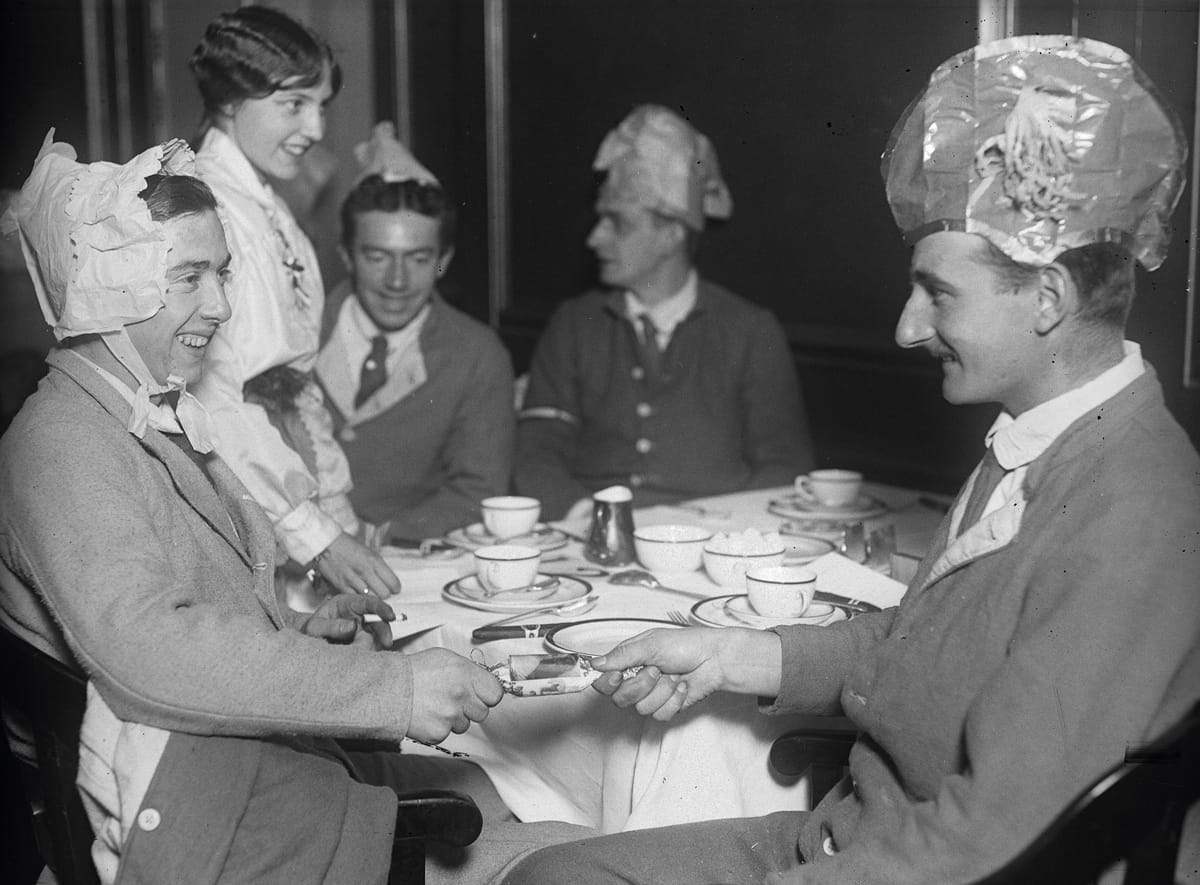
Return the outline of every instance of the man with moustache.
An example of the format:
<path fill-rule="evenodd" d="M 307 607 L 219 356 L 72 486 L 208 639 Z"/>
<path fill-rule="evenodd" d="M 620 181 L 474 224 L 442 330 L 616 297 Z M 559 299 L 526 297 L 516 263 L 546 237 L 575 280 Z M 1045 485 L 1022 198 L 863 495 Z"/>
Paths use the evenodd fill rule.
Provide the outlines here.
<path fill-rule="evenodd" d="M 899 607 L 826 627 L 647 631 L 591 662 L 607 673 L 595 685 L 619 704 L 664 721 L 719 690 L 762 696 L 763 711 L 847 715 L 860 731 L 849 759 L 849 780 L 812 810 L 627 833 L 553 847 L 531 856 L 503 881 L 509 884 L 737 882 L 878 885 L 975 882 L 1021 852 L 1089 784 L 1183 718 L 1200 699 L 1200 484 L 1200 458 L 1165 406 L 1159 381 L 1123 333 L 1134 290 L 1134 261 L 1153 271 L 1165 258 L 1169 219 L 1182 190 L 1186 146 L 1180 125 L 1127 54 L 1103 43 L 1063 35 L 1000 40 L 959 54 L 940 66 L 895 129 L 884 156 L 884 177 L 893 214 L 913 248 L 910 295 L 895 330 L 898 345 L 924 348 L 943 364 L 943 394 L 952 403 L 998 402 L 1003 409 L 987 436 L 987 453 L 960 493 Z M 1178 871 L 1195 879 L 1197 836 L 1193 814 Z M 623 681 L 620 670 L 643 667 Z"/>

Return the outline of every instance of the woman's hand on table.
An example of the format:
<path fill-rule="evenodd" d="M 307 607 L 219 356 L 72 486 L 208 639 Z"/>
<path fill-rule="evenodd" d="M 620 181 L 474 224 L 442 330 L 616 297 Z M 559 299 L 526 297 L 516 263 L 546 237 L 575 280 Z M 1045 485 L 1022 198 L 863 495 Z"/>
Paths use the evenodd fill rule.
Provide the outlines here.
<path fill-rule="evenodd" d="M 779 637 L 772 632 L 737 628 L 690 628 L 683 630 L 650 630 L 622 642 L 606 655 L 591 659 L 592 666 L 605 672 L 592 686 L 622 707 L 633 706 L 640 714 L 666 721 L 718 690 L 772 696 L 778 693 L 782 666 L 782 653 Z M 641 668 L 632 676 L 622 672 L 637 667 Z"/>
<path fill-rule="evenodd" d="M 360 594 L 371 593 L 383 599 L 400 592 L 401 586 L 400 581 L 378 553 L 347 533 L 342 533 L 316 559 L 313 564 L 323 579 L 338 592 Z"/>
<path fill-rule="evenodd" d="M 443 648 L 431 648 L 409 655 L 413 678 L 413 699 L 408 736 L 423 741 L 434 743 L 440 742 L 451 732 L 462 734 L 473 722 L 483 722 L 492 707 L 499 703 L 504 694 L 498 679 L 486 669 L 462 656 Z"/>
<path fill-rule="evenodd" d="M 345 593 L 325 599 L 316 609 L 297 625 L 300 632 L 306 635 L 323 638 L 330 642 L 372 646 L 377 649 L 389 648 L 393 639 L 389 622 L 395 619 L 395 613 L 387 603 L 375 596 L 370 595 Z M 362 618 L 368 614 L 376 615 L 380 620 L 368 623 Z"/>

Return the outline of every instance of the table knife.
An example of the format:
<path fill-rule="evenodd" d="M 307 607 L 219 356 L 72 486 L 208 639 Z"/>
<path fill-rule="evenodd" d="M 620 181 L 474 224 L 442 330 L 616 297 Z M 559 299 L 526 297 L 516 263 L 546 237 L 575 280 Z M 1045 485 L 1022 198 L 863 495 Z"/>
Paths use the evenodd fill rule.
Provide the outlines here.
<path fill-rule="evenodd" d="M 882 611 L 881 607 L 865 601 L 854 599 L 824 591 L 818 590 L 814 592 L 813 601 L 836 606 L 858 613 L 870 613 Z"/>

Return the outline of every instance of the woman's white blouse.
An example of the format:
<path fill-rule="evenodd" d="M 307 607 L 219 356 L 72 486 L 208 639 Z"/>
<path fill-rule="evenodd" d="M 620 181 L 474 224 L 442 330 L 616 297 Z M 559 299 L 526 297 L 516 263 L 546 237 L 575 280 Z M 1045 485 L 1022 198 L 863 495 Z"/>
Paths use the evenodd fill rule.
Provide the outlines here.
<path fill-rule="evenodd" d="M 296 562 L 307 563 L 344 531 L 356 532 L 359 527 L 346 497 L 352 485 L 347 461 L 332 432 L 332 422 L 315 382 L 297 400 L 301 419 L 315 446 L 316 477 L 281 436 L 261 406 L 243 400 L 244 383 L 270 368 L 285 365 L 310 373 L 317 357 L 324 291 L 315 251 L 284 202 L 263 182 L 232 139 L 216 128 L 208 131 L 197 154 L 197 174 L 212 188 L 219 202 L 234 271 L 226 290 L 232 314 L 209 343 L 202 380 L 193 391 L 211 413 L 215 449 L 273 520 L 278 541 Z"/>

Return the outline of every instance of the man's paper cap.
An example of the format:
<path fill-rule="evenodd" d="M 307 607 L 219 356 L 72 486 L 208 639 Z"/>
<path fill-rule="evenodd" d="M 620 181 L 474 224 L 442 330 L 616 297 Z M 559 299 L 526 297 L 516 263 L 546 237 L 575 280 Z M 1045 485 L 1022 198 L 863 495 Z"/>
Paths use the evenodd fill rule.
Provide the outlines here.
<path fill-rule="evenodd" d="M 361 168 L 355 184 L 372 175 L 378 175 L 386 182 L 414 181 L 419 184 L 439 186 L 437 178 L 417 160 L 404 144 L 397 139 L 394 124 L 388 120 L 376 124 L 369 139 L 355 146 L 354 153 Z"/>
<path fill-rule="evenodd" d="M 681 221 L 694 230 L 704 230 L 705 218 L 727 219 L 732 215 L 733 201 L 720 171 L 716 153 L 708 139 L 675 113 L 661 106 L 643 105 L 634 109 L 617 128 L 608 133 L 600 147 L 593 164 L 594 170 L 608 173 L 599 195 L 601 199 L 635 203 L 667 217 Z"/>
<path fill-rule="evenodd" d="M 147 204 L 139 196 L 151 174 L 194 175 L 194 156 L 184 141 L 177 139 L 152 147 L 122 165 L 106 162 L 80 164 L 70 144 L 53 142 L 54 129 L 49 130 L 30 175 L 4 219 L 5 232 L 18 229 L 24 256 L 45 318 L 59 340 L 81 334 L 111 332 L 154 315 L 164 305 L 164 282 L 168 250 L 162 226 L 152 220 Z"/>
<path fill-rule="evenodd" d="M 982 45 L 953 56 L 934 71 L 925 90 L 910 105 L 893 130 L 882 160 L 882 173 L 894 218 L 910 243 L 938 229 L 981 234 L 1015 261 L 1043 267 L 1067 250 L 1096 242 L 1117 242 L 1150 271 L 1162 264 L 1170 236 L 1169 220 L 1183 188 L 1187 146 L 1178 117 L 1160 99 L 1152 83 L 1123 50 L 1094 40 L 1064 36 L 1019 36 Z"/>

